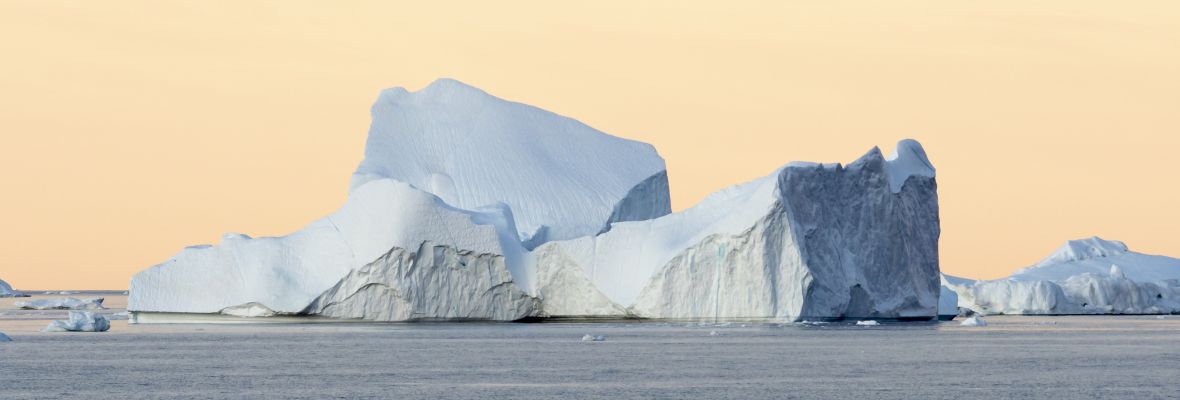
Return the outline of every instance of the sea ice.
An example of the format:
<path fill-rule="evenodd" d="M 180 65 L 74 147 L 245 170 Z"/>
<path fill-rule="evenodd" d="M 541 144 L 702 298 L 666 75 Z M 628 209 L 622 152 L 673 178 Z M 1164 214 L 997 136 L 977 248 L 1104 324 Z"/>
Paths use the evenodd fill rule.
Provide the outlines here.
<path fill-rule="evenodd" d="M 877 326 L 881 324 L 878 321 L 874 320 L 862 320 L 856 322 L 856 325 L 861 326 Z"/>

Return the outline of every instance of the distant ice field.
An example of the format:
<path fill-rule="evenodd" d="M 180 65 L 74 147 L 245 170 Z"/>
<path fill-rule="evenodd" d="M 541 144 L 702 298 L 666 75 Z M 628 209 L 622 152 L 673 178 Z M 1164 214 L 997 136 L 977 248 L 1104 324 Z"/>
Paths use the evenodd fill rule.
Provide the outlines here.
<path fill-rule="evenodd" d="M 110 333 L 44 333 L 36 331 L 66 312 L 17 312 L 0 304 L 0 329 L 14 340 L 0 344 L 0 398 L 415 398 L 529 399 L 534 398 L 824 398 L 847 399 L 969 398 L 1175 398 L 1180 395 L 1180 316 L 1073 316 L 1065 317 L 989 316 L 986 327 L 962 327 L 959 320 L 942 323 L 883 322 L 878 326 L 857 326 L 854 321 L 824 324 L 574 323 L 385 323 L 226 325 L 127 325 L 126 321 L 113 321 Z M 581 341 L 586 334 L 605 336 L 605 341 Z M 108 296 L 107 304 L 121 304 L 117 296 Z"/>

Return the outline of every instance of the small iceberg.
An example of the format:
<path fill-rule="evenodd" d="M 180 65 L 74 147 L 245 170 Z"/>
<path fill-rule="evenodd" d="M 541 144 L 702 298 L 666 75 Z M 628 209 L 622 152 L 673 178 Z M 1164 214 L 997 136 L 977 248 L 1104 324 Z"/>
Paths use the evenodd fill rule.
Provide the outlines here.
<path fill-rule="evenodd" d="M 54 309 L 73 310 L 93 310 L 106 309 L 103 305 L 104 298 L 100 298 L 86 299 L 82 300 L 73 298 L 59 298 L 57 299 L 45 299 L 15 302 L 14 306 L 22 309 L 35 310 L 50 310 Z"/>
<path fill-rule="evenodd" d="M 57 320 L 53 321 L 45 328 L 44 332 L 103 332 L 110 329 L 110 322 L 103 316 L 94 312 L 84 311 L 69 311 L 69 320 Z"/>
<path fill-rule="evenodd" d="M 861 326 L 878 326 L 880 325 L 878 321 L 874 320 L 862 320 L 856 322 L 856 325 Z"/>
<path fill-rule="evenodd" d="M 591 341 L 596 342 L 601 342 L 606 340 L 605 336 L 601 335 L 594 336 L 587 334 L 583 336 L 581 340 L 585 342 Z"/>
<path fill-rule="evenodd" d="M 987 326 L 987 323 L 980 317 L 977 315 L 966 319 L 959 325 L 964 326 L 973 326 L 980 327 Z"/>
<path fill-rule="evenodd" d="M 2 332 L 0 332 L 0 342 L 8 342 L 12 341 L 11 338 Z"/>

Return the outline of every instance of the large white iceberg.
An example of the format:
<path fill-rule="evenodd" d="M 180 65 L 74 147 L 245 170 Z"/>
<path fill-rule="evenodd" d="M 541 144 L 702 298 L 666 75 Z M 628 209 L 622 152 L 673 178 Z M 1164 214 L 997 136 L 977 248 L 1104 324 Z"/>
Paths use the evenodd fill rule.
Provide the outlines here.
<path fill-rule="evenodd" d="M 1180 312 L 1180 259 L 1163 256 L 1142 254 L 1130 251 L 1123 242 L 1092 238 L 1069 241 L 1047 258 L 1029 267 L 1020 270 L 1004 280 L 974 281 L 944 276 L 943 285 L 959 294 L 959 306 L 988 314 L 1155 314 Z"/>
<path fill-rule="evenodd" d="M 839 317 L 932 318 L 938 307 L 938 215 L 934 171 L 918 142 L 904 140 L 888 159 L 875 149 L 851 165 L 792 163 L 759 180 L 720 191 L 689 210 L 671 215 L 664 162 L 650 145 L 609 136 L 573 120 L 526 105 L 505 101 L 456 81 L 441 80 L 416 93 L 399 88 L 383 91 L 375 106 L 364 160 L 354 174 L 349 199 L 338 211 L 286 237 L 260 238 L 228 233 L 218 246 L 194 246 L 132 278 L 128 309 L 134 322 L 167 321 L 176 313 L 258 317 L 300 315 L 391 321 L 416 320 L 516 320 L 534 317 L 758 318 Z"/>

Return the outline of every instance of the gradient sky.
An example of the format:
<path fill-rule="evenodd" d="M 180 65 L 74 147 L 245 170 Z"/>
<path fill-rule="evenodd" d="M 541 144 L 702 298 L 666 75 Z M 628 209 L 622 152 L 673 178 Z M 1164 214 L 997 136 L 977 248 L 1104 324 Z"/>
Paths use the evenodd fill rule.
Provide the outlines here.
<path fill-rule="evenodd" d="M 888 152 L 900 137 L 920 139 L 937 168 L 942 222 L 942 271 L 972 278 L 996 278 L 1041 259 L 1066 240 L 1094 235 L 1126 241 L 1135 251 L 1180 256 L 1180 192 L 1176 180 L 1180 126 L 1180 1 L 935 1 L 657 2 L 599 1 L 559 6 L 546 1 L 393 4 L 352 2 L 337 8 L 317 7 L 314 2 L 0 1 L 0 6 L 0 173 L 5 221 L 0 232 L 0 277 L 23 289 L 124 289 L 133 273 L 169 258 L 186 245 L 217 242 L 224 231 L 281 236 L 334 210 L 345 200 L 350 173 L 361 159 L 371 103 L 381 88 L 403 86 L 415 91 L 438 77 L 454 77 L 496 95 L 574 117 L 605 132 L 654 144 L 668 164 L 674 209 L 686 209 L 714 190 L 761 176 L 792 160 L 850 162 L 876 144 Z"/>

